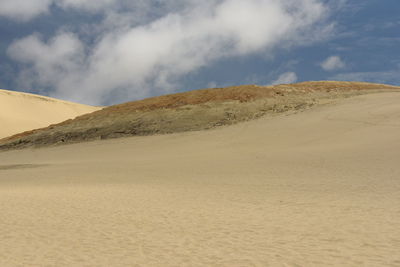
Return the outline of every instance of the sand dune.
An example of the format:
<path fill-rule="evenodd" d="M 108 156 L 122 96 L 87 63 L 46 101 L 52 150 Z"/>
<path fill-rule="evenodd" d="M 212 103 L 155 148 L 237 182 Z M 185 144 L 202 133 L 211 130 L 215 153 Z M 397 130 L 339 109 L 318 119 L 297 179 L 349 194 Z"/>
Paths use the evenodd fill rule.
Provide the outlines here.
<path fill-rule="evenodd" d="M 19 134 L 0 141 L 0 150 L 81 142 L 92 140 L 117 138 L 131 136 L 138 136 L 203 130 L 237 123 L 268 115 L 292 111 L 296 112 L 341 98 L 374 92 L 393 91 L 400 91 L 399 87 L 381 84 L 354 82 L 321 81 L 317 82 L 307 82 L 285 85 L 265 86 L 245 85 L 223 88 L 205 89 L 144 99 L 140 101 L 135 101 L 107 107 L 99 111 L 86 114 L 75 119 L 64 122 L 45 128 Z"/>
<path fill-rule="evenodd" d="M 208 131 L 109 140 L 40 149 L 0 152 L 0 266 L 400 266 L 400 260 L 400 103 L 400 93 L 381 93 L 359 96 L 291 115 L 269 117 Z"/>
<path fill-rule="evenodd" d="M 0 90 L 0 139 L 11 135 L 26 131 L 49 126 L 51 124 L 58 123 L 68 119 L 72 119 L 80 115 L 98 110 L 100 108 L 73 103 L 42 96 L 18 92 L 4 90 Z"/>

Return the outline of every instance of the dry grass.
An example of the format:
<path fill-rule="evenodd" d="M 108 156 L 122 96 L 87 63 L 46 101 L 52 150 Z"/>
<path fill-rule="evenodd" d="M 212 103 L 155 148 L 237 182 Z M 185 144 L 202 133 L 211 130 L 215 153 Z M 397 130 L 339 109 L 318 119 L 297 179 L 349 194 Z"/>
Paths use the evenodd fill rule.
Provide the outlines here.
<path fill-rule="evenodd" d="M 219 126 L 232 124 L 261 117 L 267 114 L 301 110 L 322 103 L 327 99 L 345 97 L 380 90 L 396 90 L 400 88 L 387 85 L 356 82 L 341 82 L 325 81 L 323 82 L 307 82 L 287 85 L 267 86 L 247 85 L 224 88 L 206 89 L 150 98 L 108 107 L 92 113 L 83 115 L 73 120 L 68 120 L 64 122 L 44 128 L 18 134 L 0 141 L 0 149 L 7 149 L 58 144 L 129 136 L 161 134 L 208 129 Z"/>

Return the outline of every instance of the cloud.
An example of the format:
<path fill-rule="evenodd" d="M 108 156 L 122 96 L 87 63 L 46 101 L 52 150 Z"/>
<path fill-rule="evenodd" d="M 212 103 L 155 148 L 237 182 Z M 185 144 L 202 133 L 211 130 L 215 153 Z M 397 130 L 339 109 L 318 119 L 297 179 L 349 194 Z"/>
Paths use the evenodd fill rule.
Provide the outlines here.
<path fill-rule="evenodd" d="M 43 13 L 48 12 L 49 7 L 53 1 L 51 0 L 0 0 L 0 16 L 4 16 L 11 19 L 22 21 L 27 21 Z"/>
<path fill-rule="evenodd" d="M 48 13 L 51 6 L 54 5 L 59 8 L 66 9 L 71 8 L 80 10 L 93 11 L 98 11 L 115 6 L 120 1 L 116 0 L 48 0 L 0 0 L 0 15 L 8 18 L 12 20 L 26 22 L 33 19 L 41 14 Z"/>
<path fill-rule="evenodd" d="M 24 84 L 35 83 L 45 86 L 52 86 L 56 85 L 62 87 L 64 83 L 69 83 L 68 80 L 79 75 L 78 71 L 82 71 L 84 54 L 84 46 L 73 33 L 60 33 L 51 39 L 46 43 L 36 34 L 26 37 L 12 44 L 7 51 L 10 57 L 22 63 L 29 64 L 30 68 L 21 73 Z"/>
<path fill-rule="evenodd" d="M 117 3 L 119 2 L 116 0 L 94 0 L 96 1 L 90 0 L 53 0 L 59 7 L 64 8 L 71 8 L 87 10 L 92 11 L 98 11 L 102 9 L 111 7 Z"/>
<path fill-rule="evenodd" d="M 287 84 L 296 83 L 294 82 L 298 81 L 298 77 L 296 73 L 292 72 L 288 72 L 281 74 L 278 78 L 278 79 L 272 82 L 271 85 L 283 84 Z"/>
<path fill-rule="evenodd" d="M 172 0 L 168 1 L 152 0 L 69 0 L 0 0 L 0 17 L 2 16 L 14 21 L 27 22 L 41 15 L 48 13 L 51 7 L 57 8 L 66 11 L 74 11 L 99 12 L 106 16 L 114 13 L 112 12 L 119 12 L 123 13 L 132 20 L 135 21 L 134 17 L 138 17 L 142 18 L 147 15 L 156 15 L 159 11 L 166 12 L 170 12 L 194 6 L 197 1 L 193 0 Z M 212 5 L 222 0 L 207 0 L 204 5 Z"/>
<path fill-rule="evenodd" d="M 76 34 L 64 32 L 58 34 L 49 40 L 42 39 L 36 35 L 29 36 L 13 43 L 8 50 L 8 54 L 11 58 L 24 64 L 23 79 L 29 80 L 32 86 L 54 88 L 49 94 L 56 97 L 93 104 L 115 103 L 129 99 L 135 99 L 173 91 L 175 85 L 181 77 L 224 58 L 244 56 L 259 53 L 270 53 L 279 48 L 306 44 L 309 36 L 318 34 L 326 29 L 320 26 L 328 11 L 326 6 L 317 0 L 250 0 L 246 1 L 236 0 L 188 1 L 180 7 L 180 1 L 170 1 L 169 6 L 163 6 L 164 13 L 156 9 L 152 12 L 160 14 L 153 19 L 145 18 L 140 23 L 126 19 L 130 12 L 139 12 L 140 10 L 115 11 L 103 21 L 103 29 L 94 44 L 88 45 L 79 40 Z M 78 6 L 86 1 L 63 0 L 65 4 Z M 296 78 L 293 73 L 281 77 L 290 82 Z M 144 13 L 149 4 L 143 4 Z M 110 3 L 106 0 L 101 2 L 105 5 Z"/>
<path fill-rule="evenodd" d="M 321 67 L 325 70 L 328 71 L 332 71 L 344 68 L 345 66 L 345 64 L 339 56 L 333 56 L 329 57 L 324 61 L 321 63 Z"/>

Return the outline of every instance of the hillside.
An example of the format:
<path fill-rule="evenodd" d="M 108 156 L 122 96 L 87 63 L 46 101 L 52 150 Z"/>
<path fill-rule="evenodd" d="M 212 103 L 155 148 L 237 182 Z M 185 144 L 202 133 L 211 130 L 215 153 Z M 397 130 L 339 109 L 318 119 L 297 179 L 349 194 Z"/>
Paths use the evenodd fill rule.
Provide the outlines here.
<path fill-rule="evenodd" d="M 325 82 L 309 82 L 287 85 L 267 86 L 247 85 L 224 88 L 206 89 L 150 98 L 144 100 L 131 102 L 108 107 L 98 111 L 80 116 L 75 119 L 70 120 L 41 129 L 26 132 L 4 139 L 0 141 L 0 149 L 22 148 L 33 146 L 39 146 L 132 136 L 139 136 L 201 130 L 213 128 L 219 126 L 228 125 L 261 117 L 267 114 L 271 114 L 308 109 L 312 106 L 331 102 L 335 99 L 368 93 L 395 90 L 400 88 L 388 85 L 354 82 Z"/>
<path fill-rule="evenodd" d="M 98 110 L 100 108 L 60 100 L 52 98 L 31 94 L 4 90 L 0 90 L 0 138 L 2 138 L 16 134 L 21 132 L 49 126 L 51 124 L 62 122 L 68 119 L 72 119 L 80 115 Z"/>

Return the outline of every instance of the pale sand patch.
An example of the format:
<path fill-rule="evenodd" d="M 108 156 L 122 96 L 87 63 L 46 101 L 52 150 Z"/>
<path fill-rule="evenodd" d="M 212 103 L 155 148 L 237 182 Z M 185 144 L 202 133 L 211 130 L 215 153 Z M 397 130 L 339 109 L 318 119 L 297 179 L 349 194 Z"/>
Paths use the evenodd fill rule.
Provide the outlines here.
<path fill-rule="evenodd" d="M 208 131 L 146 137 L 136 137 L 34 150 L 11 151 L 0 154 L 0 165 L 5 166 L 31 164 L 44 166 L 23 169 L 13 168 L 0 170 L 0 266 L 244 266 L 400 266 L 400 93 L 382 93 L 351 98 L 334 105 L 320 107 L 294 115 L 266 118 Z"/>
<path fill-rule="evenodd" d="M 68 119 L 72 119 L 80 115 L 101 109 L 98 107 L 88 106 L 37 95 L 4 90 L 0 90 L 0 139 L 12 135 L 22 132 L 48 126 L 55 123 L 59 123 Z"/>

